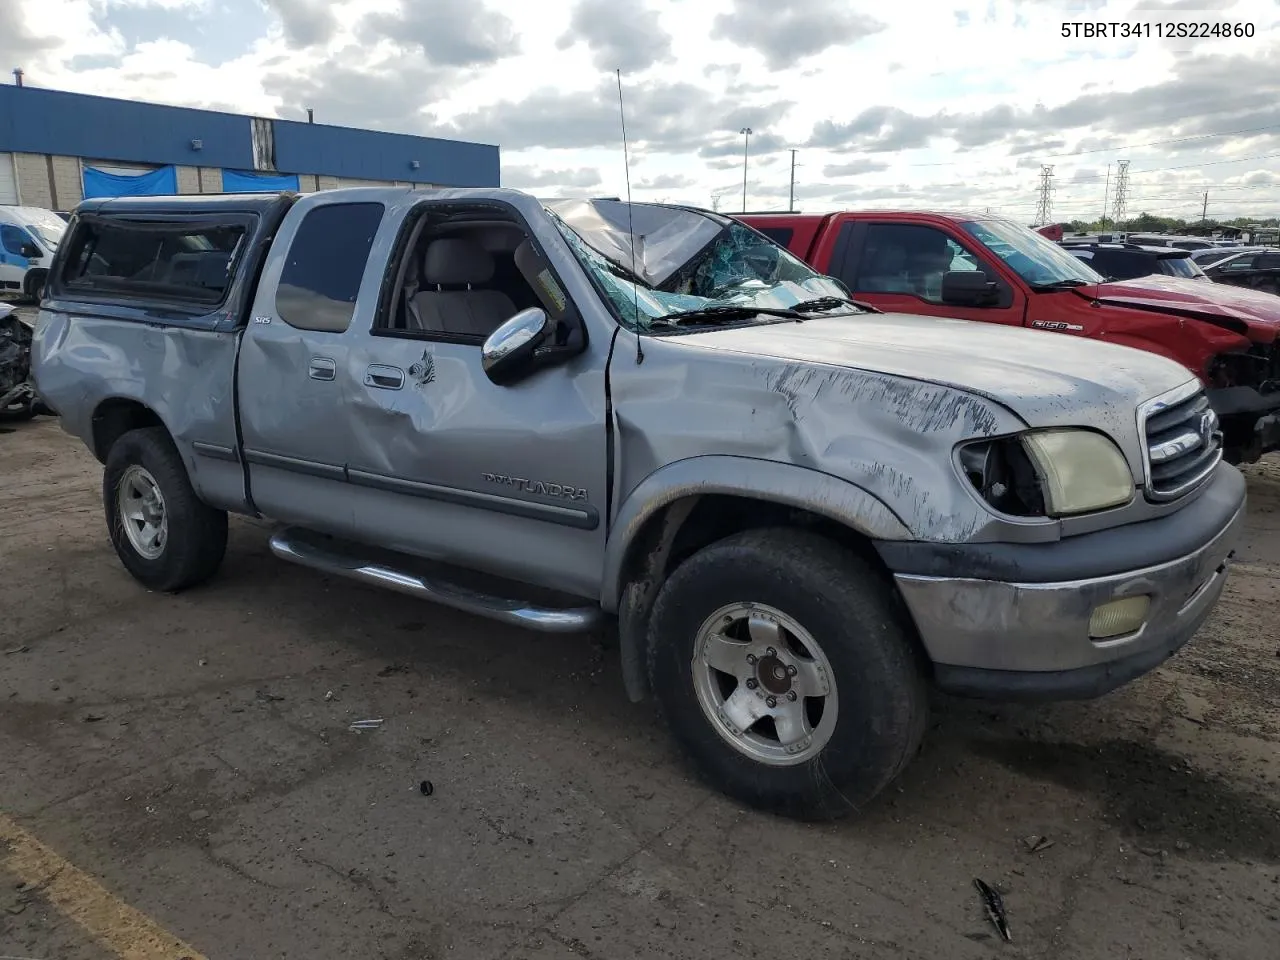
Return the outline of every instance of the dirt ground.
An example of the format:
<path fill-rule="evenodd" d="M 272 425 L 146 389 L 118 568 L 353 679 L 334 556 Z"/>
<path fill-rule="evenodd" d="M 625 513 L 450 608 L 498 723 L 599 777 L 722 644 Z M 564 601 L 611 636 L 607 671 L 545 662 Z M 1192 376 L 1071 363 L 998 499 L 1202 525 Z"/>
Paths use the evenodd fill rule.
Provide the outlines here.
<path fill-rule="evenodd" d="M 228 558 L 215 582 L 180 596 L 153 595 L 128 578 L 109 547 L 100 508 L 100 466 L 50 418 L 0 433 L 0 956 L 46 960 L 138 958 L 630 958 L 635 957 L 988 958 L 1275 960 L 1280 914 L 1280 462 L 1249 468 L 1251 522 L 1222 604 L 1198 638 L 1161 670 L 1098 702 L 1035 707 L 939 700 L 922 754 L 891 793 L 859 819 L 815 827 L 744 811 L 689 776 L 648 707 L 626 702 L 615 653 L 583 640 L 533 635 L 286 565 L 269 555 L 263 525 L 234 521 Z M 1003 889 L 1013 942 L 996 938 L 973 885 L 978 877 Z M 352 733 L 350 721 L 383 717 L 381 729 Z M 1053 843 L 1032 853 L 1024 839 L 1037 835 Z"/>

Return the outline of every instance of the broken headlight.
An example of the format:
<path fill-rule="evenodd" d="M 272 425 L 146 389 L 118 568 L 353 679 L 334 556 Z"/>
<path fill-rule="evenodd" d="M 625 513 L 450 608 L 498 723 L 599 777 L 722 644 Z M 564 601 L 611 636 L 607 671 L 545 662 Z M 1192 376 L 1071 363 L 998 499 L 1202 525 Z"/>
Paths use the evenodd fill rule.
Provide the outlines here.
<path fill-rule="evenodd" d="M 1081 429 L 1031 430 L 1015 436 L 979 441 L 963 445 L 959 450 L 960 467 L 987 504 L 1001 513 L 1023 517 L 1061 517 L 1107 509 L 1127 503 L 1134 494 L 1134 479 L 1121 451 L 1109 438 L 1098 432 Z"/>

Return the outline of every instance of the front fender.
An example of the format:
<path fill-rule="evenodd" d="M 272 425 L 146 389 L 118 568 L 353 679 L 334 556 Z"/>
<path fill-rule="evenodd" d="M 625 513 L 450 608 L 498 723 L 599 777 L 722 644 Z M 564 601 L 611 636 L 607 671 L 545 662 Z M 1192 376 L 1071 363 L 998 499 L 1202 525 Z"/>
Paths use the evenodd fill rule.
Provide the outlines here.
<path fill-rule="evenodd" d="M 610 529 L 603 567 L 601 606 L 608 612 L 616 614 L 624 585 L 621 581 L 629 549 L 646 524 L 658 511 L 683 498 L 704 495 L 729 495 L 771 502 L 821 515 L 875 540 L 911 540 L 911 532 L 897 515 L 878 498 L 850 482 L 816 470 L 778 462 L 728 455 L 707 455 L 683 459 L 657 469 L 638 484 L 619 506 Z"/>

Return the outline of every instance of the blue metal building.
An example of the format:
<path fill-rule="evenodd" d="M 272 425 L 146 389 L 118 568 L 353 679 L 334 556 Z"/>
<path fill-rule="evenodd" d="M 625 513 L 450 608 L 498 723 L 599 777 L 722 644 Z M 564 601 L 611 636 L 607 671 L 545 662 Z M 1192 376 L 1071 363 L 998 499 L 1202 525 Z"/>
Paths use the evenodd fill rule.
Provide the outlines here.
<path fill-rule="evenodd" d="M 85 197 L 147 194 L 240 192 L 247 190 L 295 189 L 305 192 L 347 185 L 498 186 L 501 178 L 498 146 L 127 101 L 24 86 L 0 85 L 0 202 L 69 211 Z"/>

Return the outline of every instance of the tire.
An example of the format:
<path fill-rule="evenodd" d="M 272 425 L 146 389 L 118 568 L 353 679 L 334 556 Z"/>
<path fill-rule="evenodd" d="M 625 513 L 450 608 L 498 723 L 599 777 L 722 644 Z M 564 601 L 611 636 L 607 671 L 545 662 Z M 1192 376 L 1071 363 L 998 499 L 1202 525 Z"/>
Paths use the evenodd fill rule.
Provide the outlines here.
<path fill-rule="evenodd" d="M 14 405 L 0 410 L 0 423 L 9 423 L 29 421 L 35 417 L 38 411 L 37 403 L 33 401 L 25 404 Z"/>
<path fill-rule="evenodd" d="M 110 539 L 123 565 L 135 579 L 154 591 L 174 592 L 202 583 L 215 574 L 224 556 L 227 542 L 227 514 L 203 503 L 193 490 L 183 461 L 166 430 L 159 426 L 125 432 L 109 449 L 103 477 L 103 501 Z M 130 502 L 145 515 L 153 532 L 159 527 L 162 536 L 149 538 L 148 550 L 143 550 L 125 527 L 128 522 L 136 531 L 141 521 L 128 519 L 122 511 L 122 499 Z M 129 496 L 152 487 L 159 492 L 159 511 L 154 510 L 155 502 Z M 129 488 L 122 496 L 122 486 L 128 484 Z"/>
<path fill-rule="evenodd" d="M 24 286 L 24 292 L 27 298 L 31 300 L 38 306 L 43 301 L 47 278 L 47 273 L 43 271 L 29 273 Z"/>
<path fill-rule="evenodd" d="M 648 642 L 649 679 L 661 713 L 677 742 L 708 782 L 749 806 L 801 819 L 826 821 L 861 809 L 889 785 L 917 753 L 927 723 L 928 697 L 923 667 L 910 626 L 889 582 L 866 561 L 828 540 L 807 532 L 781 528 L 741 533 L 708 546 L 681 564 L 661 587 L 651 618 Z M 780 748 L 769 745 L 770 718 L 738 737 L 727 731 L 707 697 L 759 696 L 781 661 L 775 657 L 767 675 L 763 658 L 745 669 L 756 677 L 732 680 L 694 660 L 700 637 L 711 622 L 730 632 L 740 629 L 739 621 L 725 627 L 743 608 L 765 618 L 741 622 L 755 646 L 742 645 L 741 652 L 761 647 L 754 629 L 770 637 L 768 618 L 784 618 L 785 669 L 802 668 L 796 683 L 824 674 L 831 682 L 819 716 L 809 711 L 816 704 L 803 693 L 788 706 L 775 685 L 776 702 L 789 711 L 802 704 L 814 739 L 794 756 L 786 756 L 781 726 L 773 726 Z M 805 661 L 787 638 L 797 626 L 821 647 L 818 654 Z M 740 647 L 726 647 L 734 665 Z M 763 748 L 774 752 L 767 760 L 758 755 Z M 728 699 L 718 712 L 727 717 Z"/>

